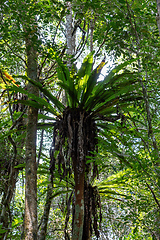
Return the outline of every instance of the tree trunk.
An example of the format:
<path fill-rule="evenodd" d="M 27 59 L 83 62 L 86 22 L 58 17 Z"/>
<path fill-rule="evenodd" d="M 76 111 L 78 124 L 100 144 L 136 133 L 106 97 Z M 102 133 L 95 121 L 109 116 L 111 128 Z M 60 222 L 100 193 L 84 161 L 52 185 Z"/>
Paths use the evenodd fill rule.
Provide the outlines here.
<path fill-rule="evenodd" d="M 71 69 L 72 63 L 70 57 L 74 54 L 75 50 L 75 42 L 76 30 L 74 34 L 73 32 L 73 22 L 72 11 L 72 7 L 71 2 L 68 2 L 67 5 L 67 9 L 69 12 L 66 16 L 66 35 L 67 49 L 66 53 L 70 56 L 69 57 L 67 64 L 68 68 Z"/>
<path fill-rule="evenodd" d="M 91 236 L 91 215 L 92 213 L 91 202 L 90 198 L 91 194 L 91 190 L 87 183 L 87 181 L 85 181 L 85 184 L 84 189 L 85 187 L 84 194 L 84 209 L 85 213 L 84 214 L 84 218 L 83 233 L 82 240 L 90 240 Z"/>
<path fill-rule="evenodd" d="M 93 39 L 94 25 L 94 19 L 92 18 L 90 22 L 90 52 L 94 51 L 93 50 Z M 92 13 L 93 15 L 93 10 Z"/>
<path fill-rule="evenodd" d="M 37 124 L 38 110 L 32 107 L 28 107 L 28 112 L 26 141 L 26 166 L 25 199 L 25 211 L 24 234 L 24 239 L 27 240 L 36 240 L 37 238 L 37 175 L 36 152 L 36 142 L 37 128 Z M 26 48 L 28 69 L 28 77 L 32 79 L 37 81 L 37 54 L 35 44 L 32 39 L 33 39 L 33 36 L 29 35 L 26 39 Z M 28 92 L 37 96 L 40 94 L 38 94 L 38 90 L 36 87 L 29 83 L 28 86 Z"/>
<path fill-rule="evenodd" d="M 75 214 L 74 218 L 73 231 L 72 240 L 82 240 L 83 232 L 84 214 L 84 175 L 85 177 L 84 170 L 80 175 L 78 170 L 74 170 L 75 190 Z M 75 167 L 74 169 L 77 167 L 75 165 Z"/>
<path fill-rule="evenodd" d="M 11 223 L 12 223 L 12 219 L 10 210 L 10 206 L 13 195 L 15 191 L 15 188 L 18 175 L 19 171 L 20 170 L 13 167 L 12 169 L 12 173 L 10 174 L 9 179 L 6 184 L 4 191 L 4 192 L 1 204 L 2 209 L 1 210 L 0 223 L 2 224 L 2 228 L 7 231 L 5 233 L 1 233 L 1 239 L 7 239 L 8 231 L 9 233 L 8 228 Z"/>
<path fill-rule="evenodd" d="M 48 186 L 46 199 L 46 203 L 45 205 L 43 214 L 41 222 L 41 227 L 40 231 L 38 235 L 39 235 L 38 240 L 45 240 L 46 238 L 47 231 L 47 227 L 48 223 L 49 215 L 50 210 L 52 201 L 51 198 L 53 191 L 52 185 L 50 183 Z"/>
<path fill-rule="evenodd" d="M 2 229 L 6 230 L 6 232 L 5 233 L 1 233 L 1 239 L 7 239 L 7 237 L 12 225 L 12 217 L 13 213 L 10 211 L 10 207 L 13 196 L 15 192 L 17 179 L 18 179 L 19 171 L 20 169 L 14 167 L 20 164 L 24 163 L 24 159 L 20 156 L 16 156 L 19 154 L 17 153 L 21 154 L 21 150 L 23 149 L 25 141 L 22 138 L 20 142 L 14 142 L 14 141 L 10 135 L 9 134 L 8 138 L 13 147 L 14 153 L 14 155 L 12 152 L 12 156 L 7 155 L 9 156 L 4 155 L 4 159 L 0 161 L 2 161 L 1 166 L 2 168 L 0 174 L 5 175 L 5 179 L 4 183 L 2 180 L 2 188 L 3 196 L 1 200 L 0 209 L 0 224 L 2 224 Z M 13 124 L 10 130 L 14 128 L 16 125 L 16 129 L 21 129 L 22 125 L 23 127 L 25 123 L 25 120 L 21 117 L 24 113 L 25 109 L 23 108 L 25 107 L 20 104 L 15 104 L 15 105 L 11 111 L 13 115 L 14 111 L 18 112 L 23 111 L 23 112 L 18 122 L 13 122 Z M 19 99 L 21 100 L 23 98 L 23 94 L 22 96 L 20 95 Z M 3 165 L 5 165 L 4 169 L 4 171 L 2 165 L 4 161 L 5 164 Z M 18 98 L 17 94 L 15 98 Z"/>
<path fill-rule="evenodd" d="M 84 215 L 84 190 L 85 170 L 85 156 L 86 158 L 84 144 L 85 143 L 84 120 L 84 113 L 79 112 L 79 118 L 77 123 L 78 127 L 75 123 L 73 129 L 73 134 L 78 136 L 77 137 L 76 143 L 72 143 L 76 145 L 72 154 L 72 158 L 74 171 L 75 191 L 75 212 L 73 226 L 73 231 L 72 240 L 82 240 L 83 233 Z M 76 113 L 76 118 L 78 117 Z M 72 120 L 75 122 L 77 121 Z"/>
<path fill-rule="evenodd" d="M 84 120 L 82 115 L 80 115 L 80 119 L 78 129 L 78 144 L 77 148 L 72 157 L 73 164 L 74 170 L 75 192 L 75 212 L 73 225 L 72 234 L 72 240 L 82 240 L 83 233 L 84 213 L 84 189 L 85 169 L 85 165 L 84 156 L 85 156 L 83 148 L 84 141 L 83 140 L 83 120 Z M 66 15 L 66 30 L 67 50 L 67 54 L 70 56 L 74 54 L 75 50 L 75 32 L 73 35 L 73 24 L 72 11 L 72 7 L 70 2 L 68 2 L 67 7 L 68 5 L 69 14 Z M 72 64 L 71 59 L 69 59 L 67 65 L 70 70 L 71 70 Z M 76 126 L 73 131 L 76 132 Z"/>
<path fill-rule="evenodd" d="M 157 26 L 158 24 L 159 36 L 160 34 L 160 0 L 157 0 Z"/>

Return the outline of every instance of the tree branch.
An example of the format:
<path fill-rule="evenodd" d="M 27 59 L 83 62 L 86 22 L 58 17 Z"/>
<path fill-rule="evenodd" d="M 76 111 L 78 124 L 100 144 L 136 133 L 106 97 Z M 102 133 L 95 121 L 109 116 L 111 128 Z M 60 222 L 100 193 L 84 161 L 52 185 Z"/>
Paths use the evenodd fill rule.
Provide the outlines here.
<path fill-rule="evenodd" d="M 9 49 L 10 49 L 13 54 L 22 60 L 25 64 L 25 66 L 27 66 L 27 62 L 20 56 L 14 52 L 10 45 L 8 44 L 6 40 L 4 40 L 4 41 Z"/>

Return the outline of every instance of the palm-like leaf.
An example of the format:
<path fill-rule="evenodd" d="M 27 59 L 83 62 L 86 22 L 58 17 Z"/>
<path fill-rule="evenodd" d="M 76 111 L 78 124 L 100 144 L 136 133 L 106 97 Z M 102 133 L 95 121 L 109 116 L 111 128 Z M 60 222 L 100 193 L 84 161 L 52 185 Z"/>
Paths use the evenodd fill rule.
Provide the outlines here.
<path fill-rule="evenodd" d="M 80 102 L 80 100 L 82 93 L 82 92 L 86 85 L 92 70 L 93 60 L 93 56 L 91 52 L 84 60 L 81 67 L 78 72 L 77 74 L 76 81 L 76 86 L 78 99 Z"/>
<path fill-rule="evenodd" d="M 130 189 L 128 179 L 129 172 L 132 172 L 129 170 L 125 170 L 112 175 L 106 179 L 97 183 L 96 184 L 97 187 L 101 196 L 105 196 L 105 199 L 113 199 L 121 201 L 125 199 L 130 199 L 131 197 L 130 193 L 129 195 Z"/>
<path fill-rule="evenodd" d="M 125 106 L 129 104 L 134 101 L 137 97 L 137 93 L 134 92 L 135 88 L 135 75 L 127 70 L 123 71 L 122 73 L 118 74 L 119 71 L 124 70 L 122 69 L 136 60 L 134 59 L 126 62 L 117 66 L 105 77 L 103 81 L 98 81 L 101 70 L 104 65 L 104 60 L 92 71 L 93 55 L 89 54 L 84 60 L 80 69 L 77 74 L 70 74 L 68 68 L 55 53 L 54 57 L 58 64 L 58 73 L 59 81 L 58 83 L 64 91 L 65 89 L 68 107 L 73 108 L 79 108 L 84 110 L 90 112 L 95 119 L 100 119 L 100 115 L 110 116 L 115 115 L 117 110 L 116 105 L 121 106 Z M 14 85 L 8 88 L 13 91 L 24 93 L 31 99 L 35 100 L 35 104 L 30 100 L 26 101 L 26 105 L 31 105 L 49 112 L 56 116 L 62 114 L 65 108 L 63 104 L 45 87 L 41 84 L 25 76 L 16 76 L 19 77 L 24 78 L 39 88 L 41 92 L 43 92 L 54 105 L 54 106 L 42 99 L 30 94 L 22 88 Z M 134 94 L 128 96 L 132 91 Z"/>
<path fill-rule="evenodd" d="M 57 109 L 58 107 L 58 109 L 61 113 L 64 109 L 65 108 L 63 104 L 54 96 L 53 95 L 49 90 L 48 92 L 48 89 L 42 85 L 42 84 L 31 79 L 28 78 L 26 79 L 34 85 L 37 86 L 40 90 L 40 91 L 44 93 L 55 106 Z"/>
<path fill-rule="evenodd" d="M 99 78 L 101 71 L 105 63 L 104 62 L 103 60 L 90 74 L 90 77 L 89 75 L 88 80 L 82 91 L 82 94 L 80 106 L 81 108 L 85 108 L 85 105 L 87 101 L 91 96 L 93 91 L 94 91 L 94 87 L 96 86 L 98 78 Z"/>
<path fill-rule="evenodd" d="M 41 98 L 36 96 L 33 94 L 27 93 L 29 92 L 25 90 L 21 87 L 18 87 L 14 85 L 12 86 L 7 86 L 7 88 L 11 91 L 15 92 L 19 92 L 29 97 L 27 98 L 33 99 L 31 100 L 18 100 L 10 101 L 11 104 L 15 103 L 21 103 L 25 105 L 31 106 L 36 108 L 44 110 L 51 113 L 56 116 L 59 116 L 59 112 L 50 104 L 44 99 Z M 46 93 L 46 97 L 47 95 L 51 101 L 52 100 L 57 107 L 57 104 L 59 108 L 62 112 L 62 108 L 63 106 L 47 89 L 43 90 L 45 89 L 42 90 Z M 33 84 L 36 82 L 31 80 Z M 41 84 L 37 85 L 41 87 Z M 37 86 L 36 83 L 35 85 Z"/>
<path fill-rule="evenodd" d="M 135 78 L 134 80 L 135 75 L 127 70 L 122 73 L 118 74 L 119 71 L 123 70 L 123 68 L 130 64 L 135 60 L 128 61 L 115 67 L 101 82 L 97 82 L 102 68 L 104 64 L 103 60 L 93 71 L 91 71 L 92 67 L 93 58 L 92 53 L 85 58 L 81 67 L 77 74 L 74 75 L 74 79 L 72 79 L 72 83 L 70 83 L 71 78 L 67 77 L 67 78 L 60 79 L 59 85 L 66 91 L 67 101 L 69 103 L 69 107 L 72 108 L 78 107 L 86 111 L 92 112 L 92 115 L 96 117 L 98 113 L 99 114 L 107 115 L 108 111 L 115 113 L 116 111 L 116 104 L 120 105 L 123 103 L 124 105 L 124 98 L 127 105 L 136 98 L 136 94 L 132 98 L 127 98 L 127 93 L 132 92 L 135 88 Z M 61 71 L 64 71 L 65 67 L 61 61 L 60 66 Z"/>

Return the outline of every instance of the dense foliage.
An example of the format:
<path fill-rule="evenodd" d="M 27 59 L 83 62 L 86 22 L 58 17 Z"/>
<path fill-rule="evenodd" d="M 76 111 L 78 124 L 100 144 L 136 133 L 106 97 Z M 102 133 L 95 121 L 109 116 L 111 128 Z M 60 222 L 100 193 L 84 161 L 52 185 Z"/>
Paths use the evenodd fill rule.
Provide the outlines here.
<path fill-rule="evenodd" d="M 0 87 L 1 112 L 0 117 L 0 219 L 0 239 L 84 239 L 160 239 L 160 176 L 159 141 L 159 30 L 159 1 L 155 2 L 150 0 L 144 1 L 131 0 L 97 1 L 74 0 L 70 1 L 56 0 L 33 1 L 27 0 L 23 1 L 15 0 L 8 1 L 2 0 L 0 4 Z"/>

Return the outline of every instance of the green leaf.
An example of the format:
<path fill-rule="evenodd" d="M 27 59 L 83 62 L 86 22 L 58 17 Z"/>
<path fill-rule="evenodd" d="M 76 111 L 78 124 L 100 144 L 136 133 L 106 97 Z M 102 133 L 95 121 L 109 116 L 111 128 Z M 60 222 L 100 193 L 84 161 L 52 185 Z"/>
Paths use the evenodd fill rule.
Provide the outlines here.
<path fill-rule="evenodd" d="M 34 85 L 38 87 L 41 91 L 42 92 L 46 95 L 49 99 L 56 107 L 61 112 L 63 112 L 64 108 L 65 108 L 63 104 L 55 97 L 52 95 L 50 91 L 49 92 L 45 86 L 44 88 L 42 84 L 30 79 L 27 80 L 29 81 Z"/>
<path fill-rule="evenodd" d="M 46 100 L 36 96 L 33 94 L 27 93 L 29 92 L 20 87 L 14 86 L 7 86 L 7 88 L 11 91 L 19 92 L 26 95 L 30 98 L 33 99 L 31 100 L 18 100 L 10 101 L 11 104 L 16 103 L 21 103 L 25 105 L 30 106 L 43 110 L 47 111 L 57 116 L 61 115 L 46 101 Z M 34 100 L 35 101 L 31 101 L 33 100 Z M 46 108 L 43 107 L 45 106 Z"/>
<path fill-rule="evenodd" d="M 49 170 L 42 170 L 38 169 L 37 172 L 37 174 L 44 175 L 45 174 L 49 175 L 50 174 Z"/>
<path fill-rule="evenodd" d="M 86 106 L 85 104 L 88 99 L 89 98 L 90 98 L 92 92 L 94 87 L 95 87 L 96 84 L 101 72 L 101 68 L 102 69 L 104 65 L 103 64 L 104 62 L 102 61 L 93 71 L 90 75 L 89 78 L 85 78 L 87 79 L 86 83 L 86 87 L 85 85 L 84 88 L 82 92 L 81 102 L 80 107 L 85 108 L 87 111 Z"/>
<path fill-rule="evenodd" d="M 73 108 L 77 106 L 76 105 L 78 102 L 77 95 L 74 89 L 73 91 L 67 84 L 62 82 L 58 82 L 58 86 L 59 85 L 66 91 L 66 95 L 68 103 L 68 106 L 72 108 L 73 106 Z"/>
<path fill-rule="evenodd" d="M 130 60 L 125 62 L 121 64 L 120 64 L 111 70 L 111 72 L 105 77 L 104 82 L 105 83 L 113 84 L 117 79 L 112 77 L 121 70 L 125 68 L 123 67 L 125 67 L 138 60 L 137 59 L 137 58 Z"/>
<path fill-rule="evenodd" d="M 52 95 L 50 91 L 48 91 L 46 87 L 44 87 L 41 83 L 31 79 L 26 76 L 25 76 L 17 75 L 19 76 L 14 76 L 18 78 L 23 78 L 28 81 L 32 83 L 34 85 L 38 87 L 40 91 L 44 93 L 49 99 L 58 109 L 61 113 L 63 111 L 65 107 L 64 106 L 57 98 Z M 35 101 L 37 97 L 37 100 L 40 101 L 38 97 L 34 96 L 33 94 L 29 94 L 28 92 L 24 90 L 20 87 L 15 87 L 17 88 L 17 92 L 25 93 L 26 94 L 33 99 L 34 99 Z M 11 88 L 13 87 L 8 87 Z"/>
<path fill-rule="evenodd" d="M 7 232 L 7 230 L 2 229 L 3 224 L 0 224 L 0 234 Z"/>
<path fill-rule="evenodd" d="M 85 88 L 87 84 L 87 82 L 91 74 L 93 62 L 93 53 L 89 53 L 91 54 L 87 55 L 83 61 L 83 62 L 80 69 L 79 70 L 77 74 L 76 82 L 76 86 L 77 94 L 78 101 L 80 101 L 80 99 L 82 92 Z"/>
<path fill-rule="evenodd" d="M 62 191 L 58 191 L 54 193 L 51 197 L 51 199 L 52 199 L 62 194 L 68 193 L 72 191 L 73 190 L 60 190 Z"/>
<path fill-rule="evenodd" d="M 38 119 L 51 120 L 56 121 L 56 118 L 51 117 L 43 114 L 38 114 Z"/>
<path fill-rule="evenodd" d="M 62 83 L 61 84 L 66 93 L 67 100 L 69 104 L 70 107 L 74 107 L 76 106 L 77 98 L 77 94 L 75 88 L 75 82 L 70 76 L 70 72 L 67 66 L 62 62 L 61 57 L 60 59 L 56 53 L 55 55 L 55 60 L 56 60 L 58 64 L 57 73 L 58 71 L 58 75 L 59 81 L 60 79 Z"/>
<path fill-rule="evenodd" d="M 19 168 L 24 168 L 25 167 L 25 163 L 21 164 L 20 164 L 14 167 L 14 168 L 18 169 Z"/>
<path fill-rule="evenodd" d="M 86 57 L 85 57 L 81 66 L 77 74 L 78 76 L 78 80 L 84 77 L 85 75 L 89 77 L 91 73 L 93 61 L 93 53 L 88 54 Z"/>
<path fill-rule="evenodd" d="M 38 123 L 37 125 L 37 129 L 47 129 L 53 127 L 55 125 L 54 122 L 50 122 L 52 123 Z"/>

